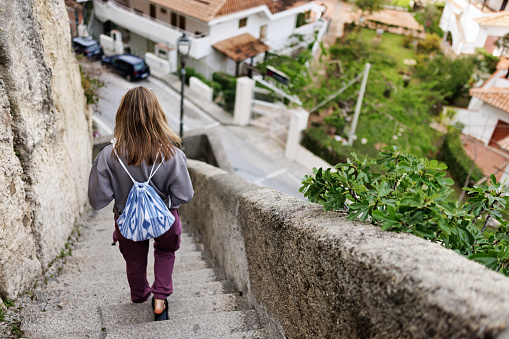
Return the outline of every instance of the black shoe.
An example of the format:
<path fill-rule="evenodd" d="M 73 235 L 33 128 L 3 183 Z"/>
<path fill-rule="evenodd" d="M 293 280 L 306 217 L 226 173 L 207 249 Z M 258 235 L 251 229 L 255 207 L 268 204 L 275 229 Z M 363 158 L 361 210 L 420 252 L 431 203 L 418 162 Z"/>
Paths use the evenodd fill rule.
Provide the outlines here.
<path fill-rule="evenodd" d="M 155 314 L 154 312 L 154 320 L 156 321 L 160 321 L 169 320 L 168 313 L 168 303 L 166 299 L 164 301 L 165 308 L 161 314 Z M 154 298 L 152 298 L 152 304 L 153 312 L 155 309 L 155 305 Z"/>

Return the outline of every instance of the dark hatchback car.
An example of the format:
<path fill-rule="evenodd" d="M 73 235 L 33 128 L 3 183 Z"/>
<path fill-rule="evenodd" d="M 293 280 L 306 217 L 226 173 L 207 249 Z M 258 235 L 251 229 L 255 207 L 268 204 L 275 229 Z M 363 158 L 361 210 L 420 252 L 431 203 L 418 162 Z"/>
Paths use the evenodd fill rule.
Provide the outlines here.
<path fill-rule="evenodd" d="M 73 39 L 73 47 L 76 53 L 82 54 L 86 56 L 92 60 L 96 60 L 100 59 L 103 55 L 103 50 L 97 41 L 96 41 L 90 37 L 77 37 Z"/>
<path fill-rule="evenodd" d="M 128 54 L 123 55 L 102 56 L 101 63 L 120 75 L 130 81 L 137 79 L 142 79 L 148 77 L 150 74 L 150 70 L 148 66 L 142 58 Z"/>

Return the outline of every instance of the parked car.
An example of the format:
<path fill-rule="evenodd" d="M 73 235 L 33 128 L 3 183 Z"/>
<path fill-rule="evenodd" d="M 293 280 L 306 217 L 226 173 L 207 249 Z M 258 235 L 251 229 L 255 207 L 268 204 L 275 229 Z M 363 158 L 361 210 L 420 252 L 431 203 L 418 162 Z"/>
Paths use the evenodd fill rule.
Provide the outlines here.
<path fill-rule="evenodd" d="M 122 55 L 102 56 L 101 63 L 120 75 L 130 81 L 137 79 L 142 79 L 148 77 L 150 74 L 150 70 L 148 66 L 142 58 L 133 55 L 127 54 Z"/>
<path fill-rule="evenodd" d="M 86 56 L 92 60 L 97 60 L 101 58 L 104 54 L 103 50 L 97 41 L 96 41 L 90 37 L 77 37 L 73 39 L 73 47 L 76 53 L 82 54 Z"/>

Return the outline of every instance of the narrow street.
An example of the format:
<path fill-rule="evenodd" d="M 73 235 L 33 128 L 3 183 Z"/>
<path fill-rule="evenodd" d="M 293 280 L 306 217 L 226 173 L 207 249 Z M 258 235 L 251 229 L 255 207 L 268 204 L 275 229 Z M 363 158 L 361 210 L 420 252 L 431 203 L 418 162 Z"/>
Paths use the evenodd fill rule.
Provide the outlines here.
<path fill-rule="evenodd" d="M 283 148 L 276 142 L 269 138 L 266 132 L 256 127 L 223 126 L 204 111 L 186 99 L 184 105 L 184 132 L 195 129 L 213 129 L 219 136 L 236 174 L 256 184 L 272 188 L 299 198 L 303 198 L 302 194 L 298 192 L 303 176 L 311 173 L 307 170 L 285 158 Z M 104 83 L 104 87 L 99 89 L 99 101 L 94 110 L 94 123 L 97 130 L 102 136 L 112 134 L 115 122 L 115 115 L 122 97 L 128 89 L 141 85 L 153 89 L 157 96 L 166 114 L 171 128 L 178 133 L 180 112 L 180 94 L 159 80 L 152 77 L 137 82 L 129 82 L 102 67 L 100 62 L 81 61 L 82 66 L 91 74 L 98 77 Z"/>

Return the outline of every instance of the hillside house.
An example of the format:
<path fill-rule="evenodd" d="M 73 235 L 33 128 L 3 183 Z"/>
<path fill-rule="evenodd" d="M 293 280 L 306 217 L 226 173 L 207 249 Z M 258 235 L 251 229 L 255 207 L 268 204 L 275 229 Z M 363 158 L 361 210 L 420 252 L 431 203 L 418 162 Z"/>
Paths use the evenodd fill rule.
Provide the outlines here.
<path fill-rule="evenodd" d="M 476 162 L 484 171 L 486 175 L 494 173 L 499 180 L 503 178 L 509 178 L 509 87 L 508 70 L 505 68 L 497 70 L 489 80 L 481 87 L 471 89 L 470 94 L 472 98 L 467 110 L 462 109 L 458 110 L 455 119 L 456 122 L 460 122 L 464 127 L 462 133 L 473 138 L 482 144 L 483 148 L 479 148 L 478 155 L 481 158 L 492 151 L 491 161 L 495 161 L 499 164 L 488 164 L 486 161 Z"/>
<path fill-rule="evenodd" d="M 476 0 L 446 0 L 446 4 L 440 22 L 440 27 L 445 32 L 444 37 L 444 41 L 451 41 L 450 46 L 455 54 L 471 54 L 475 53 L 476 48 L 484 48 L 494 55 L 500 55 L 500 51 L 496 49 L 494 42 L 500 37 L 509 33 L 509 11 L 506 11 L 508 0 L 488 0 L 484 1 Z"/>
<path fill-rule="evenodd" d="M 304 48 L 315 39 L 315 32 L 326 23 L 321 17 L 325 9 L 314 1 L 292 0 L 192 0 L 187 1 L 175 0 L 94 0 L 94 12 L 102 33 L 107 34 L 114 29 L 120 32 L 127 51 L 144 57 L 144 53 L 165 50 L 154 47 L 164 45 L 174 52 L 177 39 L 185 32 L 192 42 L 188 64 L 199 72 L 210 78 L 213 71 L 222 71 L 236 76 L 243 72 L 243 64 L 251 64 L 263 60 L 265 51 L 291 54 L 298 47 Z M 176 58 L 169 57 L 170 62 L 176 63 Z"/>

